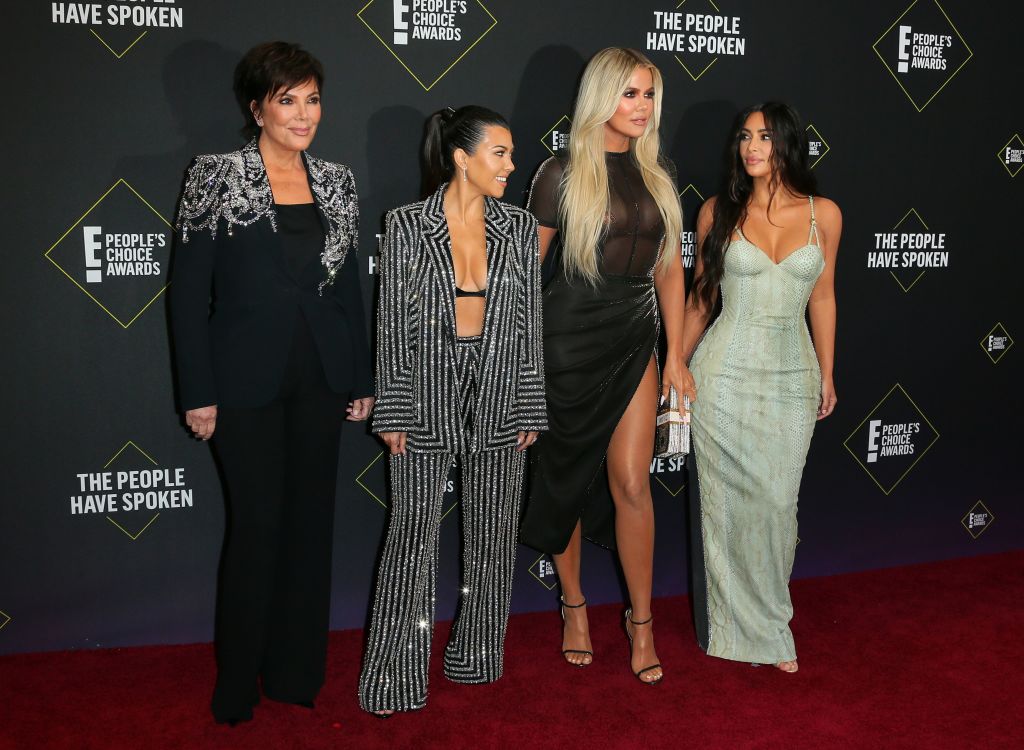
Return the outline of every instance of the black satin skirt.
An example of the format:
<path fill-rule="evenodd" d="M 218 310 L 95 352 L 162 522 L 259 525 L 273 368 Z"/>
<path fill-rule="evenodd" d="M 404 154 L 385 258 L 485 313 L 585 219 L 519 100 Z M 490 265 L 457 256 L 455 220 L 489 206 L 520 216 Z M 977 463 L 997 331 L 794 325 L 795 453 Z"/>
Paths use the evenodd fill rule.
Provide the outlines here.
<path fill-rule="evenodd" d="M 519 535 L 523 543 L 547 553 L 564 552 L 578 520 L 582 520 L 582 534 L 588 539 L 607 548 L 615 548 L 614 508 L 608 484 L 605 459 L 610 439 L 638 387 L 657 344 L 659 323 L 653 279 L 647 276 L 606 276 L 596 288 L 582 281 L 569 282 L 559 273 L 543 290 L 545 381 L 549 427 L 531 449 L 528 498 Z"/>

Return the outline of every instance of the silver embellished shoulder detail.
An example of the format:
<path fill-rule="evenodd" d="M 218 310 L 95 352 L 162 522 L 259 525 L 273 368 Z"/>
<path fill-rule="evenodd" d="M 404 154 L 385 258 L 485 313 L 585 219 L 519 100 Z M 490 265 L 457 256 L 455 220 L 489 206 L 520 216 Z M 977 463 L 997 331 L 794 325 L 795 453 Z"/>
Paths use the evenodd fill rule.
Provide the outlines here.
<path fill-rule="evenodd" d="M 182 235 L 182 241 L 187 243 L 189 232 L 207 230 L 215 237 L 220 219 L 225 220 L 228 236 L 233 235 L 233 226 L 248 226 L 267 215 L 275 232 L 276 220 L 273 209 L 273 197 L 255 138 L 244 149 L 226 154 L 199 155 L 189 170 L 179 208 L 176 226 Z"/>
<path fill-rule="evenodd" d="M 179 208 L 176 224 L 183 242 L 187 243 L 190 232 L 209 231 L 215 239 L 221 220 L 225 223 L 228 236 L 233 236 L 234 226 L 246 227 L 265 217 L 269 220 L 273 231 L 278 231 L 273 196 L 262 158 L 255 139 L 237 152 L 198 156 L 189 170 Z M 354 179 L 348 167 L 326 161 L 304 154 L 311 188 L 315 201 L 327 220 L 328 229 L 321 258 L 326 274 L 318 289 L 321 295 L 333 282 L 344 262 L 349 249 L 356 246 L 358 239 L 358 205 Z"/>
<path fill-rule="evenodd" d="M 326 161 L 307 155 L 307 168 L 314 198 L 327 219 L 328 230 L 321 259 L 328 276 L 319 286 L 320 293 L 330 286 L 344 263 L 350 248 L 355 248 L 358 243 L 358 202 L 353 173 L 347 166 Z"/>

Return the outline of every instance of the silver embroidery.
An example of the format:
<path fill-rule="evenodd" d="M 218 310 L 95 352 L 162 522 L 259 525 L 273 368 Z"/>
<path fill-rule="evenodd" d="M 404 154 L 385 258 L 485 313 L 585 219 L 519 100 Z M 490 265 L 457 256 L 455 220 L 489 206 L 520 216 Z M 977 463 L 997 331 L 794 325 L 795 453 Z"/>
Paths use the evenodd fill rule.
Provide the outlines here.
<path fill-rule="evenodd" d="M 182 241 L 187 244 L 189 232 L 208 230 L 215 239 L 220 220 L 225 221 L 227 234 L 232 237 L 234 226 L 246 227 L 265 217 L 269 220 L 273 231 L 278 231 L 273 196 L 256 139 L 252 139 L 243 149 L 231 153 L 198 156 L 189 171 L 179 208 L 176 227 L 181 233 Z M 356 245 L 358 236 L 358 206 L 354 180 L 350 170 L 345 166 L 326 161 L 304 154 L 312 192 L 319 208 L 327 219 L 328 228 L 321 260 L 327 275 L 317 289 L 321 295 L 332 284 L 350 249 Z"/>

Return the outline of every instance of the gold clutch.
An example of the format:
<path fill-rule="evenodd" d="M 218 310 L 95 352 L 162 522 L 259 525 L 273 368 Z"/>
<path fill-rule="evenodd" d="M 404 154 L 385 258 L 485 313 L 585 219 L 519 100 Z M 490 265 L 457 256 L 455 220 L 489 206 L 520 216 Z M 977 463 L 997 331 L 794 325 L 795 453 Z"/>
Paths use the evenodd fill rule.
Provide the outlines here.
<path fill-rule="evenodd" d="M 662 399 L 657 414 L 654 456 L 658 458 L 664 458 L 690 453 L 690 418 L 689 399 L 684 393 L 681 409 L 678 396 L 674 388 L 670 388 L 670 394 L 668 399 Z"/>

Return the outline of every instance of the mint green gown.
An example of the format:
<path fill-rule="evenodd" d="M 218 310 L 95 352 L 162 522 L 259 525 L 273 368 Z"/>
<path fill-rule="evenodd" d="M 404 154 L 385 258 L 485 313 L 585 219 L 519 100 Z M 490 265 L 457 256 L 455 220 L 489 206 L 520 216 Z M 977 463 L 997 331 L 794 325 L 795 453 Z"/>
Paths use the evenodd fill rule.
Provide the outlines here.
<path fill-rule="evenodd" d="M 770 664 L 797 658 L 789 623 L 793 612 L 788 587 L 797 540 L 797 494 L 820 402 L 821 380 L 819 366 L 804 318 L 809 296 L 825 265 L 818 241 L 812 197 L 808 241 L 777 264 L 744 237 L 739 227 L 725 254 L 721 291 L 723 310 L 693 353 L 690 367 L 697 384 L 698 399 L 692 406 L 692 432 L 696 474 L 690 483 L 699 490 L 699 537 L 696 541 L 694 601 L 699 644 L 710 655 L 733 660 Z"/>

